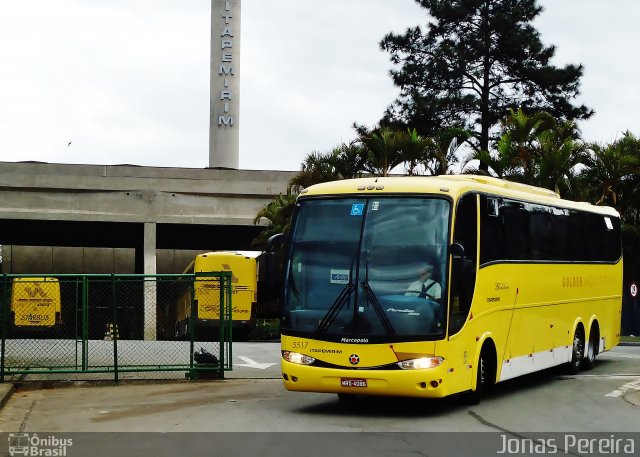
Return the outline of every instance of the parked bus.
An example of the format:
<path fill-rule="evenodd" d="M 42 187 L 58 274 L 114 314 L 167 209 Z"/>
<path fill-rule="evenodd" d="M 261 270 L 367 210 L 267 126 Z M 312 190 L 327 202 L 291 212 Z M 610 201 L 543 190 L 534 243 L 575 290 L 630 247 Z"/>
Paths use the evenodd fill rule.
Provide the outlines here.
<path fill-rule="evenodd" d="M 12 322 L 15 327 L 21 329 L 51 329 L 61 323 L 61 299 L 59 282 L 57 278 L 47 277 L 17 277 L 12 280 L 11 303 Z"/>
<path fill-rule="evenodd" d="M 352 398 L 353 394 L 434 397 L 466 392 L 476 402 L 484 390 L 501 381 L 564 363 L 571 372 L 592 368 L 596 355 L 617 345 L 620 337 L 622 274 L 620 219 L 615 209 L 564 200 L 552 191 L 488 177 L 462 176 L 367 178 L 312 185 L 299 196 L 289 241 L 281 326 L 282 374 L 286 390 L 337 393 L 341 399 Z M 439 293 L 426 291 L 431 282 L 438 282 Z M 422 278 L 427 269 L 431 275 L 429 281 Z"/>
<path fill-rule="evenodd" d="M 259 251 L 217 251 L 197 255 L 185 270 L 183 274 L 232 271 L 232 333 L 235 339 L 246 339 L 251 331 L 255 328 L 257 318 L 275 316 L 280 314 L 275 294 L 271 293 L 267 265 L 272 262 L 270 253 L 263 253 Z M 196 279 L 194 287 L 194 298 L 197 304 L 195 330 L 197 339 L 208 339 L 217 338 L 220 312 L 220 281 L 216 278 L 201 277 Z M 174 303 L 170 303 L 164 314 L 165 323 L 164 334 L 179 339 L 189 337 L 189 322 L 191 318 L 191 291 L 189 286 Z"/>

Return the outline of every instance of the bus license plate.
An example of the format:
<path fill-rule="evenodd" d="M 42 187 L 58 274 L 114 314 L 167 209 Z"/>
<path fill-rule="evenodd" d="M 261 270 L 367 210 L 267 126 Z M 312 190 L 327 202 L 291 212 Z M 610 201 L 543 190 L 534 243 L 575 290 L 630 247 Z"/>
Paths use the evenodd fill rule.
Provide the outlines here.
<path fill-rule="evenodd" d="M 356 378 L 341 378 L 341 386 L 344 387 L 365 388 L 367 387 L 367 381 L 366 379 Z"/>

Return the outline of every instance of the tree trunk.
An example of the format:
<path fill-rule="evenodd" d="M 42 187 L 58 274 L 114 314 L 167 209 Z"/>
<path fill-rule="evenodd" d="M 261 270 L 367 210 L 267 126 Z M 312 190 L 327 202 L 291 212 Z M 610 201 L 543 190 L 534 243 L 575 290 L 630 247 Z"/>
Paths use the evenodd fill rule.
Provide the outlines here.
<path fill-rule="evenodd" d="M 484 45 L 485 49 L 483 61 L 483 76 L 480 107 L 481 119 L 480 150 L 489 151 L 489 134 L 490 124 L 489 113 L 490 91 L 490 55 L 491 41 L 488 21 L 489 7 L 488 2 L 485 2 L 483 14 Z M 480 162 L 479 170 L 488 174 L 488 164 Z"/>

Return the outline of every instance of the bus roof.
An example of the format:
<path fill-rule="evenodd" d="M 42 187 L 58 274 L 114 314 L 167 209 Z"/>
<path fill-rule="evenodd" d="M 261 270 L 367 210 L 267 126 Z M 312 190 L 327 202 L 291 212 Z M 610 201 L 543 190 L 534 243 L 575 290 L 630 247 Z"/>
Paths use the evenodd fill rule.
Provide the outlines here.
<path fill-rule="evenodd" d="M 195 265 L 196 259 L 201 258 L 223 257 L 236 256 L 241 256 L 247 258 L 257 259 L 263 251 L 209 251 L 211 252 L 206 252 L 196 255 L 196 258 L 189 263 L 183 271 L 182 274 L 187 274 L 194 269 Z"/>
<path fill-rule="evenodd" d="M 487 176 L 469 175 L 442 175 L 438 176 L 420 176 L 372 177 L 334 181 L 311 186 L 301 192 L 301 197 L 326 195 L 356 194 L 360 195 L 393 194 L 439 194 L 449 196 L 453 198 L 471 191 L 511 198 L 553 206 L 604 214 L 619 217 L 618 213 L 615 209 L 605 206 L 596 206 L 586 202 L 578 202 L 561 199 L 557 193 L 547 189 Z"/>
<path fill-rule="evenodd" d="M 255 258 L 259 257 L 262 251 L 249 251 L 240 250 L 236 251 L 216 251 L 206 252 L 199 255 L 202 256 L 207 257 L 226 256 L 233 255 L 242 256 L 250 258 Z"/>

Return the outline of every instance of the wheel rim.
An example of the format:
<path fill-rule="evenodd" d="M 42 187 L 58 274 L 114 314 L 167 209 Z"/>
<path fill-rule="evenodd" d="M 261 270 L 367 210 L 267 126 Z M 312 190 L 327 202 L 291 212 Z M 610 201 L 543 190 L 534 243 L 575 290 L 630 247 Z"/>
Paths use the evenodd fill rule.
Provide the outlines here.
<path fill-rule="evenodd" d="M 573 348 L 574 356 L 574 365 L 578 368 L 583 357 L 584 345 L 580 336 L 577 332 L 574 338 Z"/>
<path fill-rule="evenodd" d="M 485 361 L 483 356 L 481 356 L 479 361 L 478 386 L 478 390 L 482 390 L 485 385 L 486 381 L 485 365 L 486 365 Z"/>

